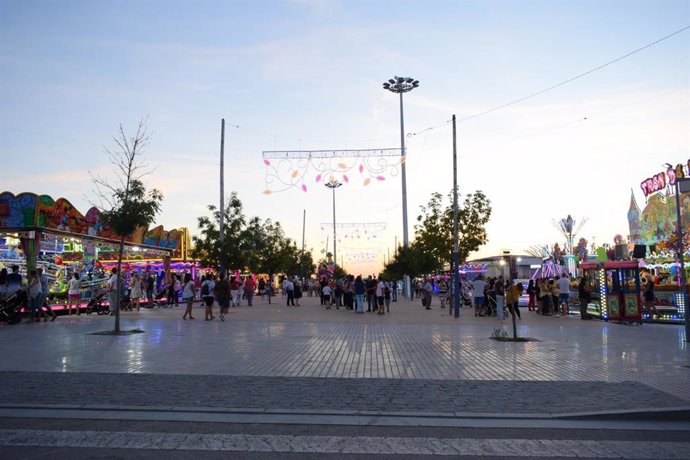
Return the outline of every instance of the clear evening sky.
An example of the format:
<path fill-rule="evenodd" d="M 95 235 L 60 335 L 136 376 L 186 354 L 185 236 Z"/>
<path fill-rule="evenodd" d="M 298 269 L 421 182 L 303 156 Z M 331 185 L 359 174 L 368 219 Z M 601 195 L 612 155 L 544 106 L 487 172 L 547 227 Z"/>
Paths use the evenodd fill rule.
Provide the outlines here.
<path fill-rule="evenodd" d="M 447 194 L 452 187 L 451 115 L 462 119 L 528 96 L 601 66 L 690 25 L 689 1 L 173 1 L 50 1 L 0 0 L 0 157 L 3 163 L 0 189 L 65 197 L 86 213 L 93 188 L 88 172 L 107 174 L 112 170 L 104 153 L 121 122 L 129 133 L 144 116 L 152 137 L 145 159 L 157 166 L 147 183 L 164 191 L 165 201 L 157 222 L 170 229 L 185 226 L 196 232 L 196 217 L 206 214 L 206 205 L 218 202 L 218 166 L 221 118 L 226 118 L 226 191 L 238 191 L 247 215 L 280 220 L 289 236 L 302 245 L 302 213 L 306 208 L 306 245 L 318 259 L 326 243 L 320 226 L 332 220 L 331 191 L 313 182 L 306 193 L 297 188 L 265 196 L 263 150 L 399 148 L 400 144 L 398 96 L 382 89 L 382 83 L 395 75 L 418 78 L 421 86 L 405 96 L 410 236 L 420 208 L 435 190 Z M 577 220 L 589 217 L 581 235 L 600 244 L 628 232 L 626 216 L 631 188 L 643 205 L 639 182 L 663 169 L 662 164 L 688 161 L 690 29 L 553 90 L 457 124 L 460 194 L 483 190 L 494 204 L 488 244 L 474 256 L 491 255 L 505 248 L 519 253 L 530 246 L 563 242 L 550 221 L 571 215 Z M 357 266 L 345 259 L 345 268 L 356 273 L 374 273 L 402 235 L 400 178 L 391 176 L 366 186 L 355 180 L 336 191 L 338 222 L 386 222 L 386 229 L 375 239 L 339 244 L 338 255 L 377 252 L 376 262 Z"/>

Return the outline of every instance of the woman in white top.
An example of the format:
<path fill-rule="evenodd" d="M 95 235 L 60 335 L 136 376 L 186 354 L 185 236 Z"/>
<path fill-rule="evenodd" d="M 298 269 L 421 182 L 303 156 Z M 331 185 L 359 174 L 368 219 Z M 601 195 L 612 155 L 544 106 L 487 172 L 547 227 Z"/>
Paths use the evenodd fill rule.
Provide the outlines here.
<path fill-rule="evenodd" d="M 138 312 L 140 309 L 140 298 L 143 297 L 142 280 L 139 274 L 135 273 L 131 278 L 130 283 L 130 292 L 131 308 L 135 306 Z"/>
<path fill-rule="evenodd" d="M 68 315 L 72 315 L 72 305 L 74 305 L 76 309 L 76 314 L 80 315 L 81 286 L 81 282 L 79 279 L 79 274 L 76 272 L 74 272 L 72 277 L 69 281 L 68 288 L 68 302 L 67 307 Z"/>
<path fill-rule="evenodd" d="M 192 315 L 192 307 L 196 292 L 196 288 L 191 278 L 191 274 L 186 273 L 184 277 L 183 296 L 183 301 L 185 301 L 187 305 L 185 313 L 183 316 L 183 321 L 188 315 L 190 319 L 195 319 Z"/>

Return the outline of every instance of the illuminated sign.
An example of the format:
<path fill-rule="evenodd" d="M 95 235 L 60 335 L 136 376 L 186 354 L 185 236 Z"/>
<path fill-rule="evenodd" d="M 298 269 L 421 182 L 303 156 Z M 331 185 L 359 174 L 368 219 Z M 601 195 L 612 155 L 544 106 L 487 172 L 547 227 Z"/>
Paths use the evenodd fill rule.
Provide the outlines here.
<path fill-rule="evenodd" d="M 690 176 L 690 160 L 685 164 L 679 164 L 674 167 L 669 166 L 667 170 L 654 175 L 644 180 L 639 184 L 645 197 L 657 192 L 664 190 L 667 186 L 672 187 L 674 186 L 677 178 L 681 179 Z"/>

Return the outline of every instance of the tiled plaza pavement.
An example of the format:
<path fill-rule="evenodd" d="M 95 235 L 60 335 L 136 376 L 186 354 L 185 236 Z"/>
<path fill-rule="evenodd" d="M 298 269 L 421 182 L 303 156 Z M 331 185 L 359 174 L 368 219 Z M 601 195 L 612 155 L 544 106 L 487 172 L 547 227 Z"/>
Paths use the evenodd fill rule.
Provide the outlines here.
<path fill-rule="evenodd" d="M 96 316 L 62 317 L 53 323 L 0 325 L 0 375 L 7 404 L 62 404 L 182 407 L 246 408 L 263 410 L 408 412 L 412 413 L 555 414 L 689 407 L 690 361 L 683 326 L 657 325 L 630 326 L 569 318 L 539 317 L 523 308 L 518 335 L 539 340 L 525 343 L 502 343 L 489 339 L 493 328 L 502 324 L 510 331 L 511 321 L 476 317 L 466 308 L 457 320 L 436 308 L 426 312 L 416 300 L 393 303 L 391 315 L 357 315 L 342 309 L 324 310 L 314 298 L 304 298 L 300 308 L 286 308 L 278 298 L 270 305 L 257 299 L 253 308 L 232 309 L 225 322 L 203 320 L 203 308 L 195 306 L 195 320 L 182 321 L 183 308 L 147 310 L 122 313 L 122 329 L 142 328 L 146 333 L 127 336 L 91 335 L 114 327 L 112 318 Z"/>

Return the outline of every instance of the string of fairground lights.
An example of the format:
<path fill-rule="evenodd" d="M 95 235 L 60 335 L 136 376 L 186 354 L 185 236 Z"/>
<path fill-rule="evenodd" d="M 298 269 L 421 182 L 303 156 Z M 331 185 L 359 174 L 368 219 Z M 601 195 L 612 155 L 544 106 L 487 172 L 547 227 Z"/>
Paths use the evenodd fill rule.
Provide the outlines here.
<path fill-rule="evenodd" d="M 690 29 L 690 26 L 686 26 L 655 41 L 599 66 L 549 87 L 512 101 L 481 112 L 476 113 L 456 120 L 457 123 L 465 121 L 485 115 L 524 101 L 552 90 L 567 84 L 604 68 L 620 61 L 640 52 L 670 38 L 687 30 Z M 416 133 L 409 133 L 408 136 L 414 136 L 433 129 L 447 125 L 451 122 L 447 121 L 439 125 L 424 129 Z"/>

